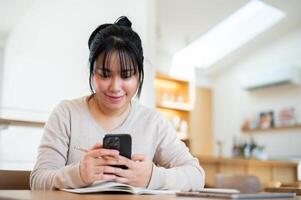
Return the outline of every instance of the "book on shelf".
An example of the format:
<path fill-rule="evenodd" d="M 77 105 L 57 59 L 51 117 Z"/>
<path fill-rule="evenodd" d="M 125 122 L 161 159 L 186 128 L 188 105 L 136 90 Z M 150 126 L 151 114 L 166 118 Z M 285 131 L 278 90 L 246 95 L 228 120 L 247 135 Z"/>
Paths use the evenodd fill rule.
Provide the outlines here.
<path fill-rule="evenodd" d="M 91 185 L 86 187 L 70 189 L 60 189 L 63 191 L 74 193 L 103 193 L 101 192 L 120 193 L 139 194 L 174 194 L 178 191 L 172 190 L 153 190 L 145 188 L 135 187 L 125 184 L 113 182 L 100 181 L 96 181 L 98 182 L 95 182 Z"/>

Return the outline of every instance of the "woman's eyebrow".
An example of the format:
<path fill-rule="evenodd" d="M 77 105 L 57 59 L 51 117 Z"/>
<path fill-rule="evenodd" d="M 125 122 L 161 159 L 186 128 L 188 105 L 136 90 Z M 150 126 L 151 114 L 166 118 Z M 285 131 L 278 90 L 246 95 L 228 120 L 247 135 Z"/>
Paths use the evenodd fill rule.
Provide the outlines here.
<path fill-rule="evenodd" d="M 101 66 L 96 66 L 96 68 L 94 69 L 105 71 L 112 71 L 108 68 L 105 68 Z"/>

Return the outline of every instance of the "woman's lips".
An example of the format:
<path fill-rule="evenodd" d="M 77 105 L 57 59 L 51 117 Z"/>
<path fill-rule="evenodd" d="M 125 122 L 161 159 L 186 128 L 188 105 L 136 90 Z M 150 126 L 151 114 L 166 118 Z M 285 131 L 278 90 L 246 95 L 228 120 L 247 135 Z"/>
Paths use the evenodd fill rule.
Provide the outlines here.
<path fill-rule="evenodd" d="M 119 96 L 114 96 L 106 95 L 111 102 L 114 103 L 119 103 L 122 99 L 124 96 L 125 95 Z"/>

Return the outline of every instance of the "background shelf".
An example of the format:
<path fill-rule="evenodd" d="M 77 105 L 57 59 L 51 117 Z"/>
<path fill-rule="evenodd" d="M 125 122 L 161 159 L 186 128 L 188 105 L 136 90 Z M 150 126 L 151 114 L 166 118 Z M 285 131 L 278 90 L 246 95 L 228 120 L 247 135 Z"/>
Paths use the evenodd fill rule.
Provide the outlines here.
<path fill-rule="evenodd" d="M 282 130 L 297 129 L 301 129 L 301 125 L 299 123 L 298 125 L 284 126 L 278 127 L 264 128 L 266 129 L 261 128 L 251 129 L 244 128 L 240 129 L 243 131 L 241 132 L 248 133 L 256 133 L 265 132 Z"/>
<path fill-rule="evenodd" d="M 44 127 L 45 123 L 46 122 L 38 121 L 21 120 L 12 119 L 0 118 L 0 125 L 9 126 L 9 125 L 20 126 L 38 127 Z"/>

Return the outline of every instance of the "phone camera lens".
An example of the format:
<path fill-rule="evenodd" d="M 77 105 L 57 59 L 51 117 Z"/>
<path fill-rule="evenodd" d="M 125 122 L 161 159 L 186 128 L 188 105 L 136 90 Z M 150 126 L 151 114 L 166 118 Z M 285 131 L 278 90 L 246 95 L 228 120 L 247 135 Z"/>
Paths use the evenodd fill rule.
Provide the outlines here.
<path fill-rule="evenodd" d="M 119 137 L 109 137 L 105 139 L 104 144 L 105 142 L 105 147 L 109 149 L 114 149 L 119 150 L 120 148 L 120 141 Z"/>

